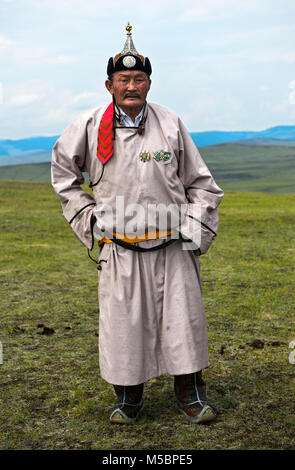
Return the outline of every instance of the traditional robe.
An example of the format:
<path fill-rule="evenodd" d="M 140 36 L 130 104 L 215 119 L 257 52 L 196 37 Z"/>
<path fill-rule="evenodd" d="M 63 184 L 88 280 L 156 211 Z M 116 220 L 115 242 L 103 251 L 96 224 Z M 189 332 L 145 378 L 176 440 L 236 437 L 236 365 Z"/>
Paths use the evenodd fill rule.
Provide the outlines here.
<path fill-rule="evenodd" d="M 141 217 L 137 226 L 144 233 L 152 228 L 149 224 L 148 209 L 152 204 L 175 205 L 186 205 L 188 214 L 195 203 L 199 205 L 202 224 L 200 251 L 206 253 L 218 228 L 217 208 L 223 196 L 181 120 L 175 114 L 159 105 L 148 103 L 146 109 L 145 133 L 139 134 L 136 128 L 116 128 L 116 137 L 114 141 L 114 154 L 104 166 L 96 156 L 98 128 L 106 106 L 102 106 L 80 116 L 56 142 L 52 155 L 52 184 L 62 203 L 63 213 L 78 238 L 89 249 L 93 249 L 94 239 L 91 221 L 92 214 L 96 213 L 98 226 L 111 230 L 108 219 L 104 217 L 104 206 L 116 210 L 117 196 L 124 197 L 125 208 L 129 204 L 138 204 L 142 209 Z M 135 385 L 162 374 L 188 374 L 209 366 L 206 321 L 201 295 L 200 264 L 196 251 L 184 250 L 181 240 L 176 240 L 172 245 L 160 250 L 142 253 L 129 250 L 114 243 L 104 244 L 99 256 L 100 269 L 99 274 L 99 359 L 101 376 L 110 383 L 121 385 Z M 93 197 L 85 193 L 80 186 L 84 181 L 83 174 L 86 170 L 92 183 Z M 141 247 L 149 247 L 159 244 L 164 240 L 148 240 L 139 243 Z M 124 213 L 123 225 L 132 222 L 132 215 Z M 157 154 L 167 155 L 167 160 L 157 158 Z M 97 214 L 97 206 L 102 210 Z M 151 156 L 146 161 L 145 155 Z"/>

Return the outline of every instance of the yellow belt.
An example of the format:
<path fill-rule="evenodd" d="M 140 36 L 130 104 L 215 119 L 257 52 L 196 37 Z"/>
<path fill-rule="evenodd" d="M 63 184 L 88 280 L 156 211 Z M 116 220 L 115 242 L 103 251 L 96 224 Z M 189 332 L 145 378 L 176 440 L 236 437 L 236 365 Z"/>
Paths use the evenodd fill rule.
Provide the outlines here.
<path fill-rule="evenodd" d="M 126 235 L 119 234 L 113 233 L 114 237 L 124 241 L 128 243 L 136 243 L 148 240 L 157 239 L 162 237 L 166 237 L 172 233 L 172 230 L 163 231 L 156 229 L 156 230 L 149 232 L 147 232 L 143 235 L 130 238 Z M 104 243 L 112 243 L 112 240 L 106 237 L 105 237 L 97 243 L 99 246 Z"/>

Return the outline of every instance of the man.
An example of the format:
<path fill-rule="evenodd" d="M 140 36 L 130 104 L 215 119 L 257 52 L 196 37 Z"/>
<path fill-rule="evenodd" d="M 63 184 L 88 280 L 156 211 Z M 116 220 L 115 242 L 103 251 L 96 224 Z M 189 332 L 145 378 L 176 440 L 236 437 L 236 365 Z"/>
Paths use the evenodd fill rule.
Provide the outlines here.
<path fill-rule="evenodd" d="M 52 156 L 52 184 L 62 203 L 63 213 L 79 240 L 91 251 L 94 245 L 94 232 L 99 239 L 100 251 L 98 262 L 100 315 L 99 322 L 99 359 L 101 376 L 114 386 L 117 400 L 110 417 L 111 423 L 133 423 L 143 410 L 143 390 L 145 381 L 163 374 L 174 375 L 174 387 L 178 405 L 181 411 L 191 422 L 200 423 L 215 419 L 215 413 L 206 400 L 206 389 L 201 370 L 209 366 L 206 321 L 201 296 L 199 256 L 206 253 L 216 233 L 218 225 L 217 208 L 224 194 L 216 184 L 181 120 L 174 114 L 159 105 L 147 103 L 146 98 L 151 85 L 150 75 L 152 71 L 150 61 L 136 51 L 131 35 L 131 26 L 127 23 L 127 39 L 122 52 L 109 59 L 106 86 L 112 97 L 112 104 L 98 108 L 79 117 L 56 142 Z M 80 186 L 84 182 L 82 171 L 90 174 L 93 197 L 83 191 Z M 196 206 L 199 212 L 195 217 Z"/>

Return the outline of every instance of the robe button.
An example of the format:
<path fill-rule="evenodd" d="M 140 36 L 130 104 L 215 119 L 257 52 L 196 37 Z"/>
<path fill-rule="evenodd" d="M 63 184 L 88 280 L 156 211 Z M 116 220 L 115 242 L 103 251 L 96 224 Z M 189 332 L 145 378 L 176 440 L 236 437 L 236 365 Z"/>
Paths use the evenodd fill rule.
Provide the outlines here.
<path fill-rule="evenodd" d="M 97 268 L 99 271 L 102 270 L 102 266 L 100 265 L 98 265 Z"/>

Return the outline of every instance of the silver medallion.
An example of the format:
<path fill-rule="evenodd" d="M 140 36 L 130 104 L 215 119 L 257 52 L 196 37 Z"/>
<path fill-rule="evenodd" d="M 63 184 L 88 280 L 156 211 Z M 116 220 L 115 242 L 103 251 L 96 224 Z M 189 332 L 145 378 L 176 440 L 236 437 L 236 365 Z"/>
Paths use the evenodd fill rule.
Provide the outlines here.
<path fill-rule="evenodd" d="M 128 55 L 123 58 L 123 65 L 128 68 L 132 68 L 134 65 L 135 67 L 136 61 L 135 57 Z"/>

